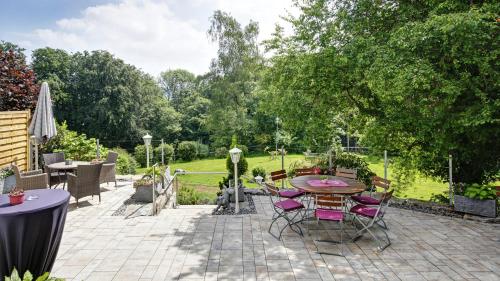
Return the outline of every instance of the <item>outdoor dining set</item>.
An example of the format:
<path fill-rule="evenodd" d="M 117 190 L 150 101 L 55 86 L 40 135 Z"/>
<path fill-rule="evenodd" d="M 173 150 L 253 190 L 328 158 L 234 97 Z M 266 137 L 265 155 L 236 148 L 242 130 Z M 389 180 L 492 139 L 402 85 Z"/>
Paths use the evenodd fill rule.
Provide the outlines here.
<path fill-rule="evenodd" d="M 357 174 L 355 170 L 338 167 L 334 176 L 330 175 L 318 175 L 316 170 L 312 168 L 300 169 L 295 170 L 295 177 L 289 179 L 285 170 L 276 171 L 271 173 L 271 182 L 263 183 L 270 197 L 274 212 L 268 232 L 280 240 L 286 227 L 304 237 L 302 227 L 307 227 L 310 221 L 322 221 L 338 223 L 339 240 L 314 240 L 320 254 L 344 255 L 344 234 L 350 234 L 346 231 L 349 227 L 355 233 L 350 236 L 350 241 L 354 242 L 365 234 L 369 234 L 378 244 L 378 248 L 381 252 L 392 243 L 387 233 L 388 228 L 384 220 L 384 216 L 393 193 L 390 189 L 390 181 L 373 175 L 371 184 L 368 188 L 365 184 L 357 180 Z M 340 253 L 327 252 L 319 250 L 318 246 L 319 242 L 328 242 L 340 245 Z M 280 228 L 278 236 L 272 232 L 273 226 L 280 219 L 284 219 L 286 224 Z M 382 195 L 377 197 L 373 196 L 377 188 L 383 190 Z M 286 188 L 287 181 L 294 188 Z M 381 232 L 384 237 L 379 237 L 377 230 Z"/>

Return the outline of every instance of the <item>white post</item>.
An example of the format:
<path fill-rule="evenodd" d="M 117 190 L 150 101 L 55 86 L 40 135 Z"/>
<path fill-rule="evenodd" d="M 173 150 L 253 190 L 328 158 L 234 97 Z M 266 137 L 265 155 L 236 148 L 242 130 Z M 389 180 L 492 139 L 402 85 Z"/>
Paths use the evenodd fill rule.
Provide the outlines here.
<path fill-rule="evenodd" d="M 350 150 L 350 144 L 349 131 L 349 127 L 347 124 L 347 129 L 346 133 L 347 139 L 347 152 L 351 151 Z"/>
<path fill-rule="evenodd" d="M 235 194 L 235 214 L 238 214 L 239 212 L 239 199 L 238 195 L 239 193 L 238 180 L 238 176 L 237 163 L 234 163 L 234 168 L 235 186 L 234 190 Z"/>
<path fill-rule="evenodd" d="M 329 162 L 329 172 L 331 172 L 333 168 L 332 155 L 332 153 L 331 148 L 328 152 Z"/>
<path fill-rule="evenodd" d="M 163 166 L 164 164 L 164 141 L 165 140 L 161 139 L 161 160 Z"/>
<path fill-rule="evenodd" d="M 149 155 L 149 145 L 146 145 L 146 149 L 147 159 L 147 168 L 149 168 L 149 160 L 150 162 Z"/>
<path fill-rule="evenodd" d="M 387 167 L 388 163 L 386 162 L 388 162 L 387 159 L 387 150 L 384 150 L 384 179 L 388 180 L 387 179 Z"/>
<path fill-rule="evenodd" d="M 281 167 L 283 171 L 284 169 L 284 147 L 282 144 L 281 151 Z M 282 188 L 286 187 L 285 186 L 284 179 L 282 179 Z"/>
<path fill-rule="evenodd" d="M 97 159 L 100 159 L 100 150 L 99 139 L 96 139 L 96 153 Z"/>
<path fill-rule="evenodd" d="M 38 170 L 38 150 L 37 141 L 35 136 L 31 136 L 31 141 L 34 148 L 34 152 L 35 156 L 33 163 L 35 165 L 32 165 L 32 170 L 34 167 L 34 170 Z"/>
<path fill-rule="evenodd" d="M 453 178 L 452 171 L 452 156 L 450 153 L 449 158 L 449 204 L 450 206 L 453 205 L 453 198 L 452 200 L 453 192 L 453 181 L 452 176 Z"/>

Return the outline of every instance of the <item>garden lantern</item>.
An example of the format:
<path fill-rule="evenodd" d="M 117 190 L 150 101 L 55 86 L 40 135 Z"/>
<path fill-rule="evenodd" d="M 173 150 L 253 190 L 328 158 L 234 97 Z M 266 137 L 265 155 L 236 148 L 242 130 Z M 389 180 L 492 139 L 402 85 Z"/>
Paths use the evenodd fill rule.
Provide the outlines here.
<path fill-rule="evenodd" d="M 235 197 L 235 214 L 239 213 L 239 200 L 238 195 L 239 191 L 238 184 L 238 174 L 237 163 L 239 162 L 241 153 L 242 151 L 236 147 L 235 147 L 229 151 L 231 159 L 234 165 L 234 175 L 235 187 L 234 191 Z"/>
<path fill-rule="evenodd" d="M 143 138 L 146 148 L 147 164 L 147 168 L 149 168 L 149 147 L 151 144 L 152 136 L 148 134 L 146 134 Z"/>

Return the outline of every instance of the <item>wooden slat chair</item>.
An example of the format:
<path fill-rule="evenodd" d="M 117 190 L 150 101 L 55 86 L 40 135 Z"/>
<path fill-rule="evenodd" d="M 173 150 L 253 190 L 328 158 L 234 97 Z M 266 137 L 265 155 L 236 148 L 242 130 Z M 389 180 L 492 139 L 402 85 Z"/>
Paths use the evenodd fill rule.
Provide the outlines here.
<path fill-rule="evenodd" d="M 295 221 L 295 220 L 299 214 L 303 211 L 305 207 L 302 203 L 292 199 L 284 199 L 279 195 L 279 191 L 274 184 L 265 183 L 266 189 L 270 197 L 271 204 L 274 211 L 274 213 L 272 217 L 272 221 L 269 227 L 268 232 L 274 237 L 280 240 L 283 232 L 286 227 L 290 227 L 291 230 L 295 232 L 302 236 L 303 236 L 302 229 L 297 224 L 301 220 Z M 279 230 L 279 236 L 274 235 L 271 231 L 273 224 L 280 218 L 285 219 L 287 223 L 284 227 Z M 293 228 L 296 227 L 297 229 Z"/>
<path fill-rule="evenodd" d="M 392 197 L 394 190 L 390 190 L 382 195 L 381 202 L 377 207 L 373 207 L 360 204 L 354 206 L 350 209 L 350 213 L 354 214 L 355 219 L 363 226 L 354 236 L 353 241 L 357 240 L 367 232 L 374 238 L 378 245 L 378 249 L 382 251 L 389 246 L 391 242 L 386 230 L 377 223 L 384 215 L 386 211 L 389 202 Z M 385 236 L 386 240 L 384 244 L 381 244 L 382 240 L 374 234 L 371 230 L 374 226 L 379 226 L 381 231 Z"/>
<path fill-rule="evenodd" d="M 298 176 L 315 175 L 316 175 L 316 172 L 314 168 L 301 168 L 299 169 L 295 169 L 295 175 Z"/>
<path fill-rule="evenodd" d="M 343 177 L 351 179 L 357 179 L 357 170 L 353 169 L 349 169 L 342 167 L 337 167 L 336 169 L 336 173 L 335 175 L 339 177 Z"/>
<path fill-rule="evenodd" d="M 371 187 L 369 195 L 355 195 L 351 196 L 351 200 L 359 204 L 360 204 L 368 206 L 377 206 L 381 204 L 381 200 L 380 200 L 376 198 L 372 197 L 372 193 L 375 188 L 379 187 L 384 189 L 383 195 L 384 194 L 389 190 L 391 181 L 380 177 L 378 176 L 373 176 L 372 179 L 372 187 Z M 377 223 L 382 223 L 381 227 L 388 229 L 382 215 L 378 219 Z"/>
<path fill-rule="evenodd" d="M 320 251 L 318 247 L 315 242 L 318 253 L 331 255 L 344 256 L 343 237 L 344 233 L 344 229 L 343 224 L 345 216 L 344 215 L 344 209 L 345 201 L 343 196 L 331 195 L 316 195 L 314 199 L 315 199 L 316 210 L 315 211 L 315 216 L 319 223 L 320 220 L 335 222 L 339 223 L 340 227 L 340 241 L 330 240 L 313 240 L 316 242 L 324 242 L 335 243 L 340 244 L 340 253 L 336 253 L 326 252 Z"/>
<path fill-rule="evenodd" d="M 305 194 L 303 191 L 295 189 L 286 189 L 284 188 L 280 190 L 277 186 L 276 182 L 278 181 L 287 179 L 287 174 L 285 170 L 281 170 L 277 171 L 271 172 L 271 179 L 273 182 L 274 187 L 277 189 L 280 197 L 288 198 L 293 199 L 304 195 Z"/>

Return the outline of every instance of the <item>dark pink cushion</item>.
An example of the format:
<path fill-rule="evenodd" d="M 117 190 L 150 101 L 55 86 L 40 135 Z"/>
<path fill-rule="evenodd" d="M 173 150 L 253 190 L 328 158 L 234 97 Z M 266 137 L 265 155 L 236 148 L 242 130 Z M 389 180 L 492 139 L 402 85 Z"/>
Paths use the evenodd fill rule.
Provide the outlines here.
<path fill-rule="evenodd" d="M 281 190 L 279 191 L 279 195 L 280 197 L 289 198 L 294 198 L 299 197 L 305 194 L 303 191 L 294 190 L 290 189 L 286 190 Z"/>
<path fill-rule="evenodd" d="M 351 196 L 351 199 L 355 201 L 364 205 L 379 205 L 380 203 L 381 202 L 377 199 L 369 196 Z"/>
<path fill-rule="evenodd" d="M 282 201 L 276 202 L 274 204 L 276 207 L 281 209 L 287 212 L 290 211 L 292 211 L 298 209 L 304 208 L 304 206 L 303 204 L 292 199 L 287 199 Z"/>
<path fill-rule="evenodd" d="M 315 210 L 315 215 L 318 219 L 323 220 L 338 221 L 342 221 L 344 217 L 343 211 L 331 209 L 325 209 L 319 208 Z"/>
<path fill-rule="evenodd" d="M 375 215 L 377 211 L 377 208 L 373 208 L 363 205 L 359 204 L 354 206 L 350 209 L 350 212 L 356 214 L 367 217 L 373 218 Z M 379 211 L 378 216 L 384 215 L 382 214 L 384 213 L 380 212 Z"/>

